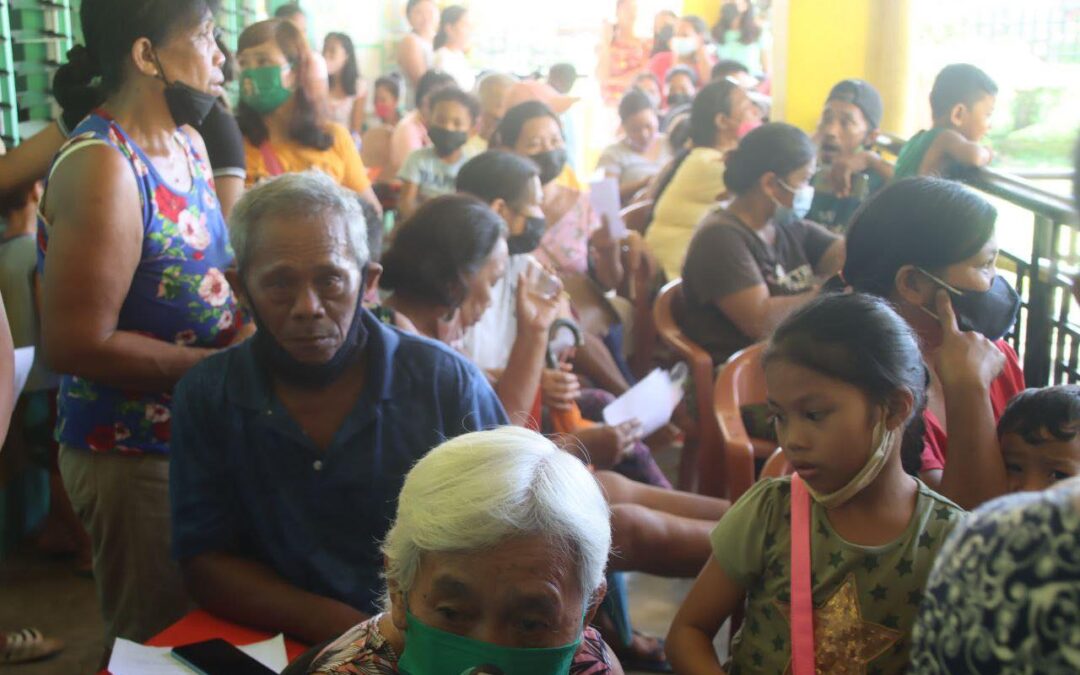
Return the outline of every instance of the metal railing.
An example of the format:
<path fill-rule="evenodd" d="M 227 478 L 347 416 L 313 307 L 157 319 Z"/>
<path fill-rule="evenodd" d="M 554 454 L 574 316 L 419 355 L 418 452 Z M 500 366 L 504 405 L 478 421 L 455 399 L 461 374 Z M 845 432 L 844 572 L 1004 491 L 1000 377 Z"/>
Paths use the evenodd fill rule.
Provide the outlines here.
<path fill-rule="evenodd" d="M 1009 340 L 1021 356 L 1027 385 L 1034 386 L 1080 381 L 1080 308 L 1072 293 L 1074 282 L 1080 274 L 1080 218 L 1071 198 L 1045 190 L 1020 177 L 991 169 L 974 169 L 962 177 L 963 182 L 986 195 L 999 209 L 997 237 L 1000 248 L 999 267 L 1001 272 L 1013 282 L 1022 300 L 1021 310 Z M 888 153 L 897 153 L 904 141 L 883 134 L 878 140 L 879 146 Z"/>

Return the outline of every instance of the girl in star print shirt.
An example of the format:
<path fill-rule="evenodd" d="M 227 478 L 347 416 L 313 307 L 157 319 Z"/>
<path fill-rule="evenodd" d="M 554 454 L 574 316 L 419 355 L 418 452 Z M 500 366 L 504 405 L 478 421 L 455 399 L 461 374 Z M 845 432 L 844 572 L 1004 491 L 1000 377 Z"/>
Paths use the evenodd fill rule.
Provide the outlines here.
<path fill-rule="evenodd" d="M 860 294 L 824 296 L 796 312 L 777 329 L 764 354 L 769 404 L 786 461 L 798 472 L 810 495 L 810 562 L 814 617 L 815 664 L 817 673 L 901 673 L 907 669 L 911 629 L 936 552 L 963 512 L 902 469 L 901 446 L 922 443 L 917 433 L 904 433 L 925 405 L 928 375 L 913 331 L 883 300 Z M 730 509 L 711 534 L 713 553 L 673 622 L 667 641 L 667 655 L 677 673 L 790 673 L 791 477 L 761 480 Z M 732 642 L 729 662 L 722 667 L 711 643 L 721 625 L 745 601 L 747 614 Z"/>

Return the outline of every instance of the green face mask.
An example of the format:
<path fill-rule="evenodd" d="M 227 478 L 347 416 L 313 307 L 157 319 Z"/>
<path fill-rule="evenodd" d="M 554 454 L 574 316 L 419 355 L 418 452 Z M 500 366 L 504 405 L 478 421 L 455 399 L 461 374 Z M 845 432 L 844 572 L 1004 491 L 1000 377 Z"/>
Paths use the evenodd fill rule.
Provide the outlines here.
<path fill-rule="evenodd" d="M 553 648 L 512 648 L 482 642 L 436 629 L 423 623 L 407 611 L 406 647 L 398 665 L 398 670 L 407 675 L 567 675 L 582 638 L 570 644 Z"/>
<path fill-rule="evenodd" d="M 281 106 L 292 96 L 292 92 L 282 85 L 283 66 L 264 66 L 262 67 L 244 69 L 241 73 L 240 80 L 240 95 L 241 101 L 262 115 L 269 114 Z"/>

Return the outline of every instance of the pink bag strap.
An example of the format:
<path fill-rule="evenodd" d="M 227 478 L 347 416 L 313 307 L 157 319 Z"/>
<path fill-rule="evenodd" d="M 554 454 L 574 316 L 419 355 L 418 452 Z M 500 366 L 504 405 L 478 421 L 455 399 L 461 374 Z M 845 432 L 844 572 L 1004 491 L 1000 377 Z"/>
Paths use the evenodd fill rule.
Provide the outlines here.
<path fill-rule="evenodd" d="M 810 496 L 803 481 L 796 472 L 791 479 L 791 639 L 792 675 L 816 675 L 813 612 L 813 602 L 811 581 L 810 532 Z"/>
<path fill-rule="evenodd" d="M 266 168 L 270 175 L 276 177 L 285 173 L 284 168 L 269 142 L 265 141 L 258 147 Z"/>

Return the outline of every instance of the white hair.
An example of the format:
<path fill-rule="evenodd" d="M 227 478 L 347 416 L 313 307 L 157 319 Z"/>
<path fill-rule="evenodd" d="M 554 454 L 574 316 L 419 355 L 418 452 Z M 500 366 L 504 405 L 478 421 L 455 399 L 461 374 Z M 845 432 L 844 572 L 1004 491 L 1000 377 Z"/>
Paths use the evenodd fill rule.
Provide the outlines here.
<path fill-rule="evenodd" d="M 576 565 L 584 604 L 589 604 L 602 584 L 611 544 L 610 511 L 597 481 L 579 460 L 556 447 L 550 440 L 525 428 L 507 427 L 472 433 L 445 442 L 422 458 L 407 475 L 400 495 L 396 518 L 383 544 L 387 580 L 396 584 L 399 590 L 407 594 L 415 582 L 422 553 L 481 550 L 518 536 L 540 535 L 552 538 Z"/>
<path fill-rule="evenodd" d="M 234 207 L 229 220 L 230 242 L 235 253 L 238 272 L 243 274 L 253 246 L 258 240 L 258 229 L 268 218 L 308 218 L 321 215 L 327 225 L 340 222 L 345 225 L 346 237 L 358 265 L 362 269 L 368 264 L 370 257 L 367 235 L 367 226 L 357 195 L 337 185 L 329 176 L 317 171 L 308 171 L 300 173 L 287 173 L 262 183 L 246 192 Z"/>

